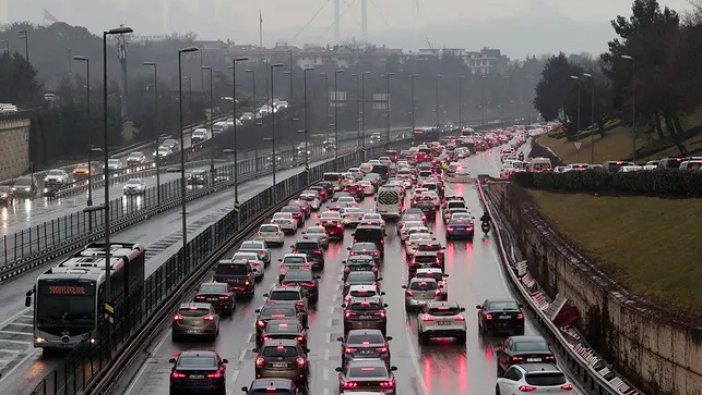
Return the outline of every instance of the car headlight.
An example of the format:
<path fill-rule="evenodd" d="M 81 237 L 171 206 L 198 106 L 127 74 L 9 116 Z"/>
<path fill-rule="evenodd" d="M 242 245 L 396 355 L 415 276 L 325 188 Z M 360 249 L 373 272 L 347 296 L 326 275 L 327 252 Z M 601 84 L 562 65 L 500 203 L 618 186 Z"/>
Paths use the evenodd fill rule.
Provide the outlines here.
<path fill-rule="evenodd" d="M 31 189 L 30 187 L 25 187 L 25 191 L 29 192 Z"/>
<path fill-rule="evenodd" d="M 7 198 L 9 195 L 6 193 L 2 193 L 4 194 L 0 195 L 0 197 L 5 198 Z"/>

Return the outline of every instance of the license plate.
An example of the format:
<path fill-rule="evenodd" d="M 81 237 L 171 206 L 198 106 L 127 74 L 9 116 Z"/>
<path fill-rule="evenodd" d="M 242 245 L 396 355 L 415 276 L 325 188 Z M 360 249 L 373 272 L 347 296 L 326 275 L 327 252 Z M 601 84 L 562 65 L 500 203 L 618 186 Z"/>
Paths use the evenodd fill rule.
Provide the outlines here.
<path fill-rule="evenodd" d="M 499 319 L 509 319 L 513 318 L 509 315 L 503 315 L 499 316 Z"/>
<path fill-rule="evenodd" d="M 207 298 L 207 301 L 216 301 L 219 299 L 215 297 L 211 297 L 213 298 Z"/>
<path fill-rule="evenodd" d="M 189 378 L 192 379 L 204 379 L 204 375 L 198 374 L 194 375 L 189 375 Z"/>
<path fill-rule="evenodd" d="M 543 360 L 540 358 L 527 358 L 526 361 L 529 362 L 540 362 Z"/>
<path fill-rule="evenodd" d="M 275 368 L 283 368 L 287 367 L 287 363 L 283 362 L 276 362 L 271 365 Z"/>
<path fill-rule="evenodd" d="M 373 354 L 373 351 L 371 350 L 362 350 L 358 353 L 361 355 L 368 355 Z"/>
<path fill-rule="evenodd" d="M 191 329 L 186 332 L 190 334 L 195 334 L 200 333 L 200 331 L 196 329 Z"/>
<path fill-rule="evenodd" d="M 438 325 L 442 326 L 440 325 L 451 325 L 451 321 L 440 321 L 439 320 Z"/>

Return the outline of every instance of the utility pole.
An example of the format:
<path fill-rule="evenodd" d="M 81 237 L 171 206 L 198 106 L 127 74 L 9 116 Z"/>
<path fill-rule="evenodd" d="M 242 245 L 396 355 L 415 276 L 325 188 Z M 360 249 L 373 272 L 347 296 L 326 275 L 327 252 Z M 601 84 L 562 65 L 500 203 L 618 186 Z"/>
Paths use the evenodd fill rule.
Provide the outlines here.
<path fill-rule="evenodd" d="M 119 35 L 117 43 L 118 57 L 120 64 L 122 85 L 121 106 L 121 114 L 122 120 L 126 120 L 128 117 L 128 83 L 127 60 L 127 43 L 125 35 Z"/>
<path fill-rule="evenodd" d="M 442 76 L 441 74 L 437 74 L 435 77 L 435 120 L 437 128 L 440 124 L 439 106 L 439 81 Z"/>

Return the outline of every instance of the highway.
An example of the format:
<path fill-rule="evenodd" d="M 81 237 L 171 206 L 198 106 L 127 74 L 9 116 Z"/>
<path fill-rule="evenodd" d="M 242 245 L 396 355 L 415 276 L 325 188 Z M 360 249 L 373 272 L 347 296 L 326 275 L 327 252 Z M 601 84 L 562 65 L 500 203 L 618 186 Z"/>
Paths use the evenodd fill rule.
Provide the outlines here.
<path fill-rule="evenodd" d="M 390 343 L 393 365 L 397 366 L 398 394 L 407 395 L 471 394 L 482 395 L 494 393 L 496 376 L 496 346 L 501 339 L 497 337 L 483 337 L 478 334 L 475 306 L 488 297 L 512 297 L 510 288 L 504 277 L 493 238 L 476 234 L 474 242 L 454 241 L 446 244 L 443 223 L 438 215 L 432 226 L 438 240 L 446 246 L 449 300 L 456 300 L 465 308 L 469 331 L 467 344 L 463 346 L 446 342 L 424 346 L 418 346 L 414 315 L 405 313 L 403 285 L 407 278 L 401 243 L 392 223 L 387 224 L 382 290 L 386 292 L 385 301 L 388 305 L 388 334 L 394 338 Z M 289 246 L 296 240 L 296 236 L 288 236 L 284 247 L 272 249 L 272 262 L 262 282 L 257 285 L 255 297 L 250 301 L 240 301 L 234 315 L 221 321 L 220 334 L 215 343 L 172 343 L 169 328 L 170 322 L 164 322 L 163 331 L 140 358 L 140 363 L 124 373 L 115 393 L 134 395 L 142 394 L 157 395 L 168 393 L 170 368 L 168 360 L 174 353 L 191 349 L 214 349 L 230 361 L 227 371 L 227 394 L 236 394 L 254 378 L 254 326 L 256 315 L 254 311 L 264 302 L 263 294 L 276 281 L 278 266 L 274 263 L 290 250 Z M 351 229 L 347 229 L 343 243 L 332 243 L 326 253 L 326 268 L 320 280 L 320 302 L 310 310 L 309 339 L 311 375 L 309 381 L 310 394 L 337 394 L 337 375 L 334 368 L 340 365 L 340 345 L 335 339 L 343 334 L 341 299 L 341 262 L 347 255 L 346 247 L 352 244 Z M 497 174 L 499 170 L 499 156 L 494 150 L 473 156 L 463 161 L 473 174 Z M 463 195 L 471 211 L 477 218 L 483 213 L 475 186 L 471 184 L 447 184 L 447 194 Z M 365 211 L 374 210 L 374 200 L 366 198 L 362 204 Z M 527 315 L 526 334 L 538 334 Z M 317 212 L 306 223 L 314 223 Z M 191 300 L 191 295 L 186 295 L 185 300 Z"/>

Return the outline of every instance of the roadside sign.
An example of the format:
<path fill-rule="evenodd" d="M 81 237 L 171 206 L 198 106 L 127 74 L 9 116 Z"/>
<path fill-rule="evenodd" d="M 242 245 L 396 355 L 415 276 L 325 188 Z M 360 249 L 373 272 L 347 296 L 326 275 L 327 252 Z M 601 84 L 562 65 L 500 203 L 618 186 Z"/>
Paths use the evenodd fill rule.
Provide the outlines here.
<path fill-rule="evenodd" d="M 104 315 L 106 320 L 111 324 L 113 324 L 115 320 L 114 311 L 114 306 L 108 303 L 104 303 Z"/>
<path fill-rule="evenodd" d="M 579 151 L 583 143 L 581 142 L 576 142 L 572 143 L 574 144 L 576 151 Z"/>
<path fill-rule="evenodd" d="M 238 201 L 235 201 L 234 206 L 234 211 L 237 213 L 241 212 L 240 211 L 240 205 Z"/>

